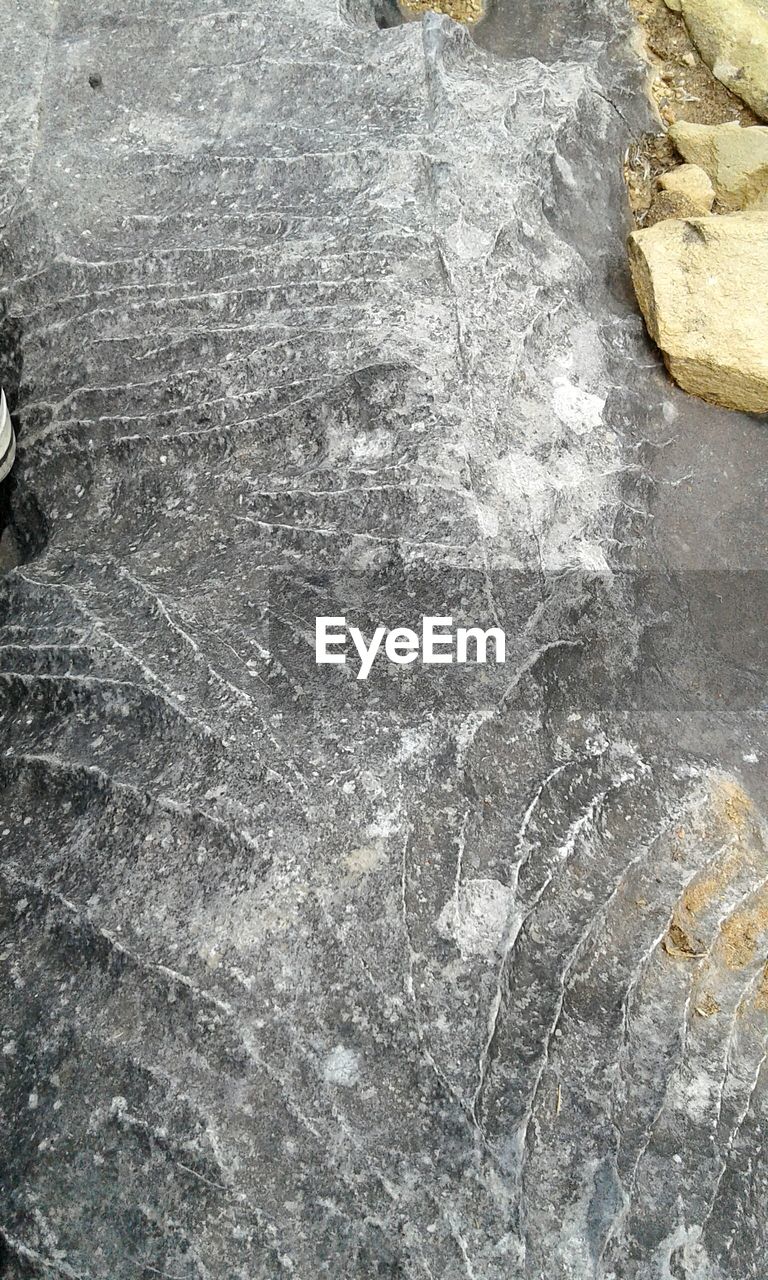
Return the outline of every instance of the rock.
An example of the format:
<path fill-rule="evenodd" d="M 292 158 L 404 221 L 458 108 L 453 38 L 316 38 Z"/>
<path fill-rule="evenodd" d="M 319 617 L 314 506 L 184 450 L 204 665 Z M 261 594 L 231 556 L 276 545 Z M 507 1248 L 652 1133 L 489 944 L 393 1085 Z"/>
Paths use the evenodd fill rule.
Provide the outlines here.
<path fill-rule="evenodd" d="M 428 11 L 434 11 L 444 14 L 456 21 L 467 24 L 477 23 L 483 16 L 485 0 L 401 0 L 403 12 L 413 15 L 421 15 Z"/>
<path fill-rule="evenodd" d="M 678 13 L 682 12 L 683 0 L 665 0 L 666 6 L 672 11 Z"/>
<path fill-rule="evenodd" d="M 754 413 L 768 412 L 768 213 L 752 212 L 667 222 L 633 233 L 630 239 L 630 262 L 635 290 L 650 333 L 662 351 L 670 373 L 683 389 L 714 403 Z"/>
<path fill-rule="evenodd" d="M 687 163 L 667 172 L 659 180 L 659 186 L 664 191 L 681 195 L 700 213 L 710 213 L 715 197 L 715 190 L 707 172 L 697 164 Z"/>
<path fill-rule="evenodd" d="M 700 216 L 707 211 L 698 203 L 694 201 L 686 194 L 675 191 L 660 190 L 654 194 L 650 207 L 643 221 L 643 226 L 647 228 L 669 219 L 681 219 Z"/>
<path fill-rule="evenodd" d="M 717 78 L 730 90 L 748 104 L 758 116 L 768 119 L 768 11 L 764 0 L 682 0 L 682 12 L 690 34 L 698 50 Z"/>
<path fill-rule="evenodd" d="M 386 29 L 401 25 L 403 21 L 403 15 L 398 6 L 397 0 L 342 0 L 342 11 L 347 18 L 363 27 L 370 27 L 372 19 L 380 29 Z"/>
<path fill-rule="evenodd" d="M 627 276 L 621 152 L 652 121 L 629 45 L 629 8 L 613 0 L 493 3 L 475 35 L 508 26 L 487 51 L 445 17 L 379 29 L 389 7 L 318 0 L 233 5 L 231 0 L 0 0 L 3 245 L 1 382 L 13 391 L 21 446 L 11 496 L 40 512 L 41 539 L 0 581 L 0 1150 L 0 1272 L 5 1280 L 139 1280 L 163 1275 L 191 1280 L 659 1280 L 683 1276 L 682 1231 L 716 1280 L 765 1280 L 765 1077 L 759 980 L 768 943 L 734 973 L 714 953 L 721 926 L 768 873 L 757 820 L 737 792 L 718 805 L 716 779 L 737 769 L 759 788 L 768 739 L 759 714 L 766 678 L 736 643 L 735 580 L 762 621 L 767 575 L 729 573 L 705 613 L 725 630 L 718 674 L 694 596 L 709 574 L 667 575 L 683 537 L 707 568 L 764 562 L 764 431 L 673 390 L 649 351 Z M 385 665 L 366 683 L 313 659 L 314 617 L 346 612 L 356 624 L 410 625 L 453 608 L 468 623 L 506 627 L 508 665 L 487 670 Z M 712 947 L 705 988 L 722 1010 L 696 1035 L 697 961 L 661 946 L 673 918 L 696 948 Z M 735 683 L 749 716 L 721 696 Z"/>
<path fill-rule="evenodd" d="M 768 197 L 768 127 L 758 126 L 743 128 L 736 122 L 714 125 L 679 122 L 670 127 L 669 134 L 680 153 L 689 164 L 704 169 L 714 185 L 718 201 L 726 208 L 732 210 L 761 207 Z"/>
<path fill-rule="evenodd" d="M 4 392 L 0 389 L 0 483 L 8 475 L 14 464 L 16 448 L 15 436 Z"/>

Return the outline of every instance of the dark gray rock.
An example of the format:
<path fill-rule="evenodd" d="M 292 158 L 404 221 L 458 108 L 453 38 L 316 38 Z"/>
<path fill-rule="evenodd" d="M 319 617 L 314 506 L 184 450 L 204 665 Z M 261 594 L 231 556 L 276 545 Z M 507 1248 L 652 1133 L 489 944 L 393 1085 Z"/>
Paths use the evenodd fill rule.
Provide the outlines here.
<path fill-rule="evenodd" d="M 690 401 L 667 382 L 634 310 L 624 259 L 623 147 L 648 122 L 626 16 L 606 4 L 497 5 L 473 41 L 444 18 L 379 30 L 380 10 L 319 0 L 230 9 L 216 1 L 0 0 L 8 44 L 0 93 L 5 112 L 3 373 L 18 425 L 20 460 L 6 502 L 19 563 L 0 582 L 2 913 L 0 996 L 3 1150 L 0 1231 L 5 1275 L 200 1280 L 397 1277 L 746 1280 L 764 1276 L 768 913 L 765 839 L 765 424 Z M 376 668 L 369 681 L 313 661 L 314 617 L 340 613 L 370 631 L 439 613 L 508 630 L 506 668 Z"/>

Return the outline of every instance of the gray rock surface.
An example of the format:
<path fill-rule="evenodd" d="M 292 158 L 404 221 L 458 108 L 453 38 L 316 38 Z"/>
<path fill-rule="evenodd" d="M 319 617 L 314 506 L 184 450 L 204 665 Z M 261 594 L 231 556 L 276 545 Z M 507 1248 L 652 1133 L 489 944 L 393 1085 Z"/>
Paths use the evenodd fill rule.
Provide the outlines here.
<path fill-rule="evenodd" d="M 445 18 L 381 30 L 365 6 L 308 0 L 230 8 L 218 0 L 0 0 L 4 37 L 3 374 L 17 422 L 20 458 L 7 502 L 20 563 L 0 580 L 0 775 L 2 822 L 0 1265 L 4 1275 L 203 1280 L 426 1278 L 762 1278 L 765 1247 L 766 1031 L 765 669 L 765 423 L 690 401 L 669 384 L 634 309 L 625 263 L 621 152 L 647 117 L 625 16 L 607 3 L 498 4 L 472 40 Z M 365 684 L 348 668 L 314 666 L 314 617 L 339 612 L 370 630 L 443 613 L 508 629 L 508 665 L 489 669 L 378 668 Z"/>

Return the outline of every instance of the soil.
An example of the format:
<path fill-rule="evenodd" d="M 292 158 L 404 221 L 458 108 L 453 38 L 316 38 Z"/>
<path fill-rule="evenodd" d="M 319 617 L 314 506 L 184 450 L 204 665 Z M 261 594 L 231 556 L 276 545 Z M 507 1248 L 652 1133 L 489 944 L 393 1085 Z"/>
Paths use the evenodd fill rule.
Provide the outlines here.
<path fill-rule="evenodd" d="M 719 1011 L 721 1006 L 714 996 L 707 992 L 695 1005 L 695 1011 L 699 1016 L 707 1018 L 714 1016 Z"/>
<path fill-rule="evenodd" d="M 678 922 L 674 921 L 670 926 L 662 944 L 666 953 L 673 959 L 701 959 L 705 953 L 691 938 Z"/>
<path fill-rule="evenodd" d="M 642 52 L 650 67 L 649 92 L 661 120 L 667 127 L 679 120 L 712 125 L 737 120 L 744 126 L 760 123 L 750 109 L 720 83 L 700 57 L 689 35 L 682 15 L 672 12 L 662 0 L 630 0 L 630 4 L 640 24 Z M 665 172 L 682 162 L 667 133 L 645 135 L 629 149 L 625 163 L 625 174 L 632 208 L 638 225 L 646 226 L 662 217 L 671 215 L 660 208 L 651 209 L 657 197 L 657 179 Z"/>
<path fill-rule="evenodd" d="M 401 0 L 401 9 L 405 15 L 419 16 L 428 10 L 445 14 L 458 21 L 467 24 L 477 23 L 483 16 L 485 7 L 484 0 Z"/>
<path fill-rule="evenodd" d="M 736 970 L 743 968 L 752 961 L 768 927 L 768 891 L 764 890 L 748 908 L 734 915 L 722 926 L 721 937 L 721 946 L 725 963 L 729 969 Z"/>

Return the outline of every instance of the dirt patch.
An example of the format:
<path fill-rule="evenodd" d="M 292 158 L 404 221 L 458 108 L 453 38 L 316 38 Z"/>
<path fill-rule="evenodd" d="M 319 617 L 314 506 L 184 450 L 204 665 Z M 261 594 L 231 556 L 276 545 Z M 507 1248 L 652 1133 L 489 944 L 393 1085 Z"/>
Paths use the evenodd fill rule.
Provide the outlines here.
<path fill-rule="evenodd" d="M 738 121 L 744 126 L 760 123 L 749 108 L 718 81 L 696 51 L 681 15 L 669 10 L 663 0 L 630 0 L 630 4 L 640 24 L 639 40 L 642 53 L 650 67 L 649 92 L 662 121 L 668 126 L 678 121 L 711 124 Z M 656 193 L 657 180 L 662 174 L 681 162 L 676 150 L 665 133 L 645 135 L 630 147 L 625 161 L 625 173 L 632 209 L 639 226 L 649 225 L 648 218 Z"/>
<path fill-rule="evenodd" d="M 716 79 L 699 55 L 689 35 L 682 16 L 669 10 L 663 0 L 629 0 L 641 26 L 645 56 L 651 67 L 653 98 L 662 120 L 668 125 L 680 120 L 709 124 L 738 120 L 745 126 L 759 122 L 747 106 Z"/>
<path fill-rule="evenodd" d="M 743 833 L 750 821 L 753 811 L 752 802 L 747 794 L 738 783 L 729 778 L 718 783 L 713 792 L 713 806 L 716 814 L 727 830 L 737 834 Z"/>
<path fill-rule="evenodd" d="M 479 21 L 484 16 L 485 6 L 484 0 L 401 0 L 401 8 L 405 16 L 420 16 L 428 11 L 432 11 L 444 14 L 464 24 L 473 24 Z"/>
<path fill-rule="evenodd" d="M 750 906 L 736 913 L 723 924 L 718 950 L 721 952 L 725 965 L 732 970 L 744 969 L 753 959 L 759 945 L 766 945 L 765 935 L 768 930 L 768 889 L 764 889 Z"/>
<path fill-rule="evenodd" d="M 738 782 L 730 778 L 719 778 L 712 789 L 711 804 L 711 817 L 705 824 L 697 838 L 714 838 L 728 840 L 728 846 L 721 850 L 715 862 L 707 867 L 702 874 L 686 887 L 681 900 L 681 907 L 685 917 L 691 922 L 713 903 L 720 899 L 739 874 L 750 868 L 768 870 L 765 851 L 755 823 L 753 802 Z"/>
<path fill-rule="evenodd" d="M 766 868 L 765 851 L 755 824 L 753 804 L 748 795 L 734 779 L 720 778 L 712 789 L 712 820 L 705 825 L 711 836 L 725 837 L 728 843 L 711 865 L 685 889 L 663 945 L 668 955 L 678 959 L 700 958 L 705 947 L 695 941 L 698 917 L 722 898 L 738 876 L 748 870 L 765 872 Z M 768 885 L 744 907 L 734 912 L 721 926 L 712 953 L 719 963 L 732 970 L 743 969 L 754 960 L 759 948 L 768 946 Z M 715 1010 L 704 1011 L 703 1000 L 701 1016 L 710 1016 Z"/>
<path fill-rule="evenodd" d="M 706 953 L 689 935 L 678 921 L 673 921 L 665 937 L 662 945 L 665 951 L 671 958 L 688 960 L 695 959 L 701 959 Z"/>
<path fill-rule="evenodd" d="M 712 1017 L 720 1010 L 721 1006 L 714 996 L 710 993 L 705 993 L 695 1005 L 695 1012 L 700 1016 L 706 1018 Z"/>
<path fill-rule="evenodd" d="M 728 851 L 719 866 L 712 869 L 705 876 L 689 885 L 684 892 L 682 899 L 682 907 L 688 916 L 695 917 L 721 896 L 746 862 L 744 851 L 740 847 Z"/>

